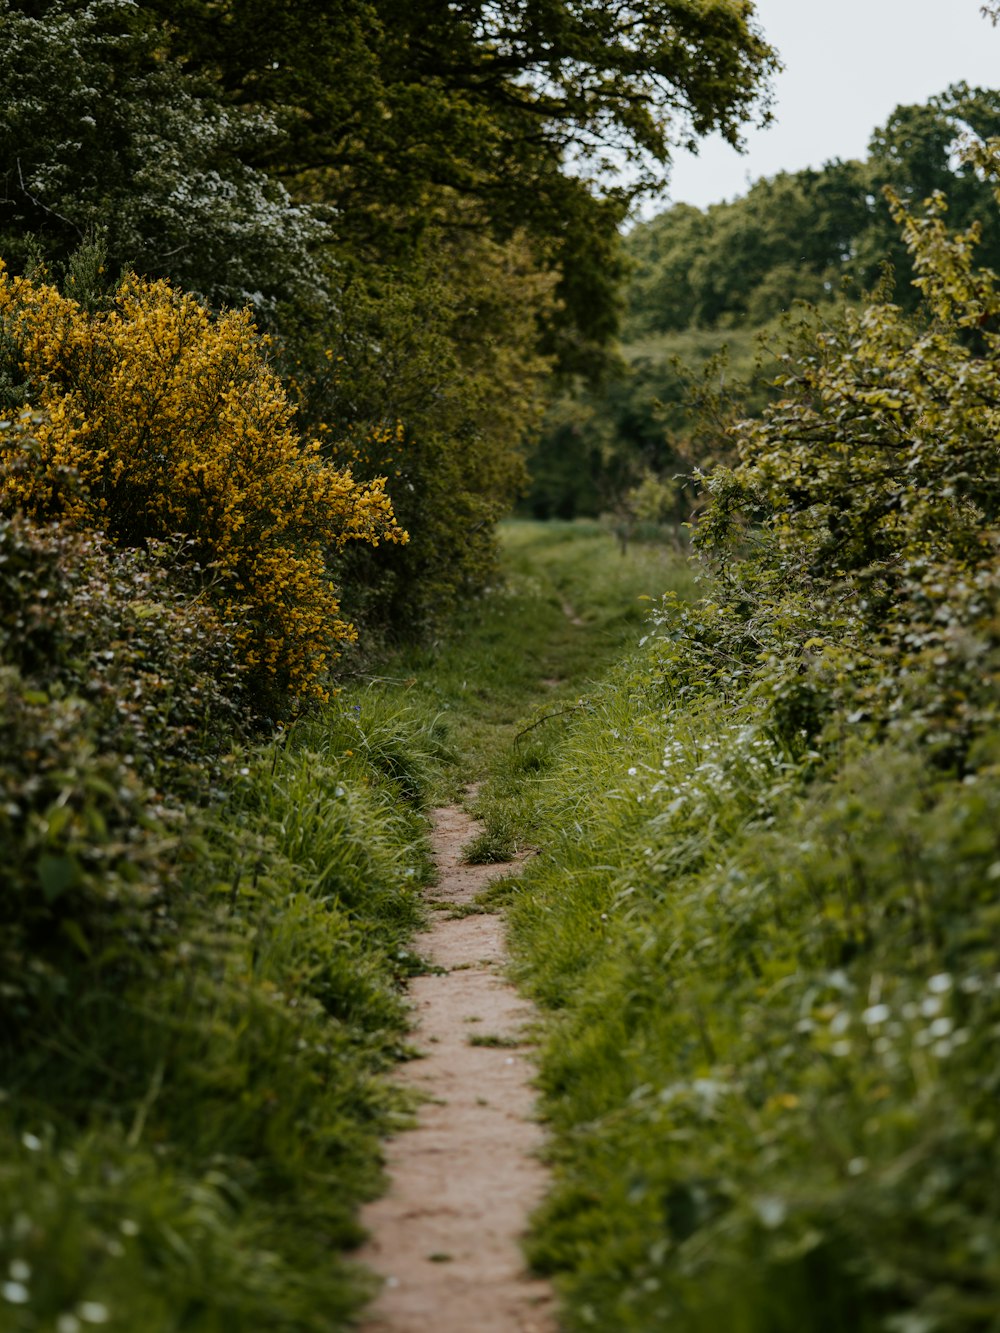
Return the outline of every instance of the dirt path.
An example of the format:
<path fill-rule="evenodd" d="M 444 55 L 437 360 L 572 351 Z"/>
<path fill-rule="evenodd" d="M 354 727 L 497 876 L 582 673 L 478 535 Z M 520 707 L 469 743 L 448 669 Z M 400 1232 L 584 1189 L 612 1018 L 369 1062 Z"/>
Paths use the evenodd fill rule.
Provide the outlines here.
<path fill-rule="evenodd" d="M 387 1143 L 390 1192 L 364 1210 L 362 1220 L 372 1237 L 357 1256 L 386 1279 L 363 1327 L 363 1333 L 556 1333 L 550 1287 L 526 1274 L 518 1245 L 530 1212 L 544 1190 L 545 1173 L 536 1155 L 543 1136 L 533 1114 L 532 1065 L 520 1038 L 532 1012 L 502 975 L 505 955 L 501 921 L 497 916 L 477 914 L 454 919 L 442 910 L 417 947 L 444 972 L 415 978 L 410 987 L 416 1022 L 412 1040 L 425 1057 L 400 1066 L 399 1080 L 430 1095 L 419 1114 L 417 1128 Z M 441 879 L 428 898 L 459 907 L 470 902 L 490 879 L 512 867 L 462 865 L 461 848 L 479 828 L 461 808 L 452 807 L 434 812 L 433 844 Z"/>

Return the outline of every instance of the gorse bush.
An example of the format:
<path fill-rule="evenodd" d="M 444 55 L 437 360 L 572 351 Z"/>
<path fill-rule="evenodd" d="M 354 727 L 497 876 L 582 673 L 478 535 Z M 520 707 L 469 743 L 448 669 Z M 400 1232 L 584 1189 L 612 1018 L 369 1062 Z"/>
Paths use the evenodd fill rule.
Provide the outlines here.
<path fill-rule="evenodd" d="M 197 301 L 164 283 L 125 279 L 106 308 L 91 314 L 49 285 L 0 274 L 0 332 L 10 382 L 19 380 L 35 414 L 7 430 L 1 447 L 9 468 L 4 481 L 4 503 L 79 529 L 100 529 L 122 547 L 182 534 L 189 556 L 205 570 L 205 592 L 227 622 L 258 687 L 275 695 L 324 693 L 320 676 L 355 630 L 339 616 L 339 600 L 327 569 L 332 554 L 349 542 L 405 541 L 380 478 L 359 485 L 349 470 L 324 463 L 318 442 L 303 442 L 293 428 L 291 410 L 246 312 L 228 312 L 214 319 Z"/>

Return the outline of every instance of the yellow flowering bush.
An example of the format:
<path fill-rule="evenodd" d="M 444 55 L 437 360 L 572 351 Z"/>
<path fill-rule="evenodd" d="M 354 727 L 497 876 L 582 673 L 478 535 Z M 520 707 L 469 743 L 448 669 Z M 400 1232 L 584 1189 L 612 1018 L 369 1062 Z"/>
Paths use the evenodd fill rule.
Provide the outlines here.
<path fill-rule="evenodd" d="M 91 314 L 48 284 L 10 277 L 0 264 L 0 336 L 8 379 L 20 376 L 32 414 L 0 438 L 0 453 L 11 464 L 0 486 L 2 503 L 79 528 L 104 530 L 119 545 L 134 546 L 178 533 L 186 537 L 191 558 L 205 570 L 205 587 L 234 629 L 245 662 L 263 687 L 321 695 L 320 673 L 356 631 L 340 616 L 339 598 L 329 576 L 328 561 L 348 542 L 406 542 L 380 477 L 363 483 L 322 459 L 318 442 L 302 440 L 292 425 L 292 407 L 265 359 L 265 344 L 245 310 L 212 317 L 195 299 L 162 282 L 128 277 L 106 309 Z"/>

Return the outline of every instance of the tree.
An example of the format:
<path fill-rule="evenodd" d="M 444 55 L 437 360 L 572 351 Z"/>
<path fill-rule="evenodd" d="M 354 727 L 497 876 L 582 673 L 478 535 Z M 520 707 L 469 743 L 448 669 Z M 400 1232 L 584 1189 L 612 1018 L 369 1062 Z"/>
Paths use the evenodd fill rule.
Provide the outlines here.
<path fill-rule="evenodd" d="M 345 0 L 276 6 L 270 3 L 150 0 L 149 9 L 170 25 L 172 47 L 192 68 L 212 73 L 235 104 L 269 109 L 287 129 L 284 142 L 266 147 L 258 161 L 276 171 L 301 197 L 335 206 L 340 238 L 353 253 L 405 255 L 416 237 L 433 225 L 467 226 L 469 211 L 454 213 L 453 200 L 474 201 L 476 218 L 502 240 L 522 228 L 535 240 L 547 265 L 559 275 L 560 312 L 551 321 L 548 345 L 570 369 L 593 369 L 617 317 L 615 233 L 633 197 L 660 183 L 673 146 L 716 129 L 736 143 L 742 121 L 765 105 L 761 92 L 776 58 L 754 25 L 751 0 L 644 0 L 639 4 L 565 0 L 446 3 L 442 0 Z M 608 186 L 608 169 L 616 163 L 630 173 Z"/>
<path fill-rule="evenodd" d="M 947 196 L 952 215 L 960 226 L 975 222 L 982 228 L 981 255 L 986 264 L 1000 267 L 1000 228 L 990 188 L 958 151 L 964 139 L 984 141 L 1000 133 L 1000 92 L 956 85 L 923 105 L 896 107 L 888 122 L 873 133 L 866 161 L 831 161 L 820 168 L 759 179 L 743 197 L 701 211 L 680 204 L 632 230 L 625 248 L 635 267 L 629 285 L 626 327 L 632 335 L 688 328 L 760 325 L 796 300 L 823 301 L 839 298 L 844 278 L 850 279 L 857 295 L 874 287 L 887 263 L 896 271 L 896 299 L 911 309 L 916 302 L 911 259 L 881 193 L 887 186 L 912 205 L 940 191 Z"/>
<path fill-rule="evenodd" d="M 898 276 L 895 298 L 911 309 L 917 302 L 910 256 L 883 195 L 886 186 L 911 207 L 939 192 L 947 198 L 949 210 L 958 227 L 975 223 L 981 228 L 980 257 L 989 266 L 1000 267 L 1000 225 L 991 186 L 961 153 L 962 144 L 972 141 L 984 142 L 1000 134 L 1000 92 L 957 83 L 924 105 L 897 106 L 886 124 L 874 132 L 869 148 L 870 185 L 876 201 L 871 227 L 858 240 L 859 266 L 869 275 L 888 259 Z"/>
<path fill-rule="evenodd" d="M 130 266 L 147 275 L 170 278 L 214 305 L 252 306 L 258 319 L 273 324 L 278 303 L 314 293 L 319 275 L 311 252 L 326 232 L 315 210 L 293 201 L 283 185 L 247 160 L 280 135 L 273 116 L 258 109 L 223 106 L 207 78 L 193 78 L 165 54 L 163 38 L 141 7 L 118 0 L 95 0 L 83 7 L 66 0 L 34 7 L 0 0 L 0 77 L 6 90 L 0 121 L 0 249 L 14 270 L 24 268 L 39 253 L 49 262 L 64 261 L 88 237 L 101 234 L 114 275 Z"/>

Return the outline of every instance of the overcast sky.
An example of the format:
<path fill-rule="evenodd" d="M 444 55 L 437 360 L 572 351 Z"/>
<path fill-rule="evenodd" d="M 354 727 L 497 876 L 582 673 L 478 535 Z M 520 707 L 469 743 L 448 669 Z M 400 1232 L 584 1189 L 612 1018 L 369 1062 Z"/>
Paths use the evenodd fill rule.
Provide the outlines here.
<path fill-rule="evenodd" d="M 872 130 L 886 121 L 896 105 L 923 102 L 956 82 L 1000 88 L 1000 31 L 980 15 L 981 0 L 785 0 L 756 0 L 757 19 L 771 45 L 776 47 L 786 68 L 775 80 L 775 123 L 765 131 L 748 130 L 746 155 L 742 157 L 718 139 L 705 141 L 698 156 L 679 152 L 674 164 L 668 196 L 641 211 L 648 216 L 675 201 L 703 206 L 745 193 L 749 182 L 762 176 L 819 165 L 833 158 L 864 157 Z"/>

